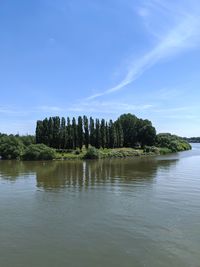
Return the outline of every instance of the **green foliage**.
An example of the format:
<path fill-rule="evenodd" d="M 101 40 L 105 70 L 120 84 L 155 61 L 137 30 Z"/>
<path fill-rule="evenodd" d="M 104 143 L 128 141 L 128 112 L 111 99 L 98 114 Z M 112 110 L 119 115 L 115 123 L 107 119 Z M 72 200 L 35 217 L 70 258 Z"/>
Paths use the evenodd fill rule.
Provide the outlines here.
<path fill-rule="evenodd" d="M 89 130 L 88 119 L 85 115 L 83 118 L 84 130 L 84 142 L 87 149 L 89 146 L 90 139 L 89 141 L 90 138 L 89 135 Z"/>
<path fill-rule="evenodd" d="M 95 138 L 96 140 L 95 131 L 95 125 L 94 120 L 91 116 L 90 119 L 90 127 L 89 125 L 90 133 L 90 142 L 91 146 L 95 146 Z"/>
<path fill-rule="evenodd" d="M 160 149 L 154 146 L 145 146 L 143 150 L 144 153 L 154 154 L 158 154 L 156 155 L 160 154 Z"/>
<path fill-rule="evenodd" d="M 137 120 L 138 120 L 136 116 L 129 113 L 127 114 L 125 114 L 121 115 L 117 121 L 117 122 L 121 124 L 123 131 L 124 140 L 124 144 L 122 144 L 126 147 L 134 147 L 137 141 Z"/>
<path fill-rule="evenodd" d="M 159 148 L 159 152 L 161 155 L 165 155 L 173 152 L 168 148 L 163 148 L 165 147 L 161 148 L 163 147 Z"/>
<path fill-rule="evenodd" d="M 161 133 L 163 134 L 158 134 L 156 140 L 156 144 L 158 147 L 165 148 L 169 149 L 169 151 L 174 152 L 183 151 L 191 149 L 191 147 L 189 143 L 182 138 L 175 135 L 171 135 L 170 133 Z"/>
<path fill-rule="evenodd" d="M 77 145 L 77 137 L 78 139 L 77 134 L 77 127 L 76 120 L 73 116 L 72 123 L 72 137 L 73 145 L 73 149 L 76 149 Z"/>
<path fill-rule="evenodd" d="M 67 144 L 67 134 L 66 125 L 66 121 L 64 117 L 61 118 L 60 134 L 60 147 L 61 149 L 65 149 Z"/>
<path fill-rule="evenodd" d="M 77 133 L 77 144 L 81 151 L 83 144 L 83 121 L 81 116 L 78 117 Z"/>
<path fill-rule="evenodd" d="M 95 146 L 96 148 L 100 148 L 101 146 L 101 137 L 100 124 L 99 119 L 96 119 L 96 123 L 95 136 Z"/>
<path fill-rule="evenodd" d="M 19 159 L 23 153 L 24 149 L 24 146 L 22 142 L 19 137 L 14 136 L 12 135 L 8 136 L 6 135 L 2 135 L 0 138 L 0 155 L 2 158 L 3 159 Z"/>
<path fill-rule="evenodd" d="M 113 148 L 117 147 L 117 134 L 115 125 L 111 119 L 109 122 L 109 139 L 110 143 L 109 144 L 109 148 Z"/>
<path fill-rule="evenodd" d="M 75 150 L 74 153 L 76 155 L 80 155 L 81 152 L 79 148 Z"/>
<path fill-rule="evenodd" d="M 25 135 L 21 136 L 17 135 L 15 136 L 22 142 L 25 147 L 31 145 L 31 144 L 35 144 L 35 136 L 31 135 Z"/>
<path fill-rule="evenodd" d="M 103 119 L 102 118 L 100 126 L 100 130 L 101 144 L 102 148 L 105 148 L 107 142 L 106 137 L 106 129 L 105 120 Z"/>
<path fill-rule="evenodd" d="M 85 159 L 98 159 L 100 155 L 99 154 L 98 148 L 97 150 L 96 148 L 91 146 L 92 147 L 89 147 L 87 151 L 83 157 Z"/>
<path fill-rule="evenodd" d="M 55 158 L 56 157 L 56 153 L 54 149 L 50 148 L 43 144 L 32 144 L 26 148 L 22 158 L 25 160 L 51 160 Z"/>
<path fill-rule="evenodd" d="M 103 158 L 122 158 L 133 157 L 142 155 L 143 151 L 142 150 L 138 150 L 131 148 L 117 148 L 113 149 L 104 149 L 100 150 L 100 157 Z"/>
<path fill-rule="evenodd" d="M 89 121 L 86 116 L 79 116 L 77 122 L 74 117 L 71 122 L 69 118 L 67 118 L 67 125 L 65 119 L 65 118 L 54 117 L 46 118 L 42 121 L 37 121 L 36 132 L 36 144 L 43 143 L 51 147 L 58 149 L 71 149 L 76 150 L 78 147 L 81 151 L 85 145 L 86 149 L 91 145 L 99 149 L 102 148 L 118 148 L 127 147 L 136 148 L 140 147 L 142 148 L 156 146 L 168 149 L 173 152 L 186 150 L 191 148 L 187 141 L 174 135 L 166 134 L 160 134 L 156 137 L 156 130 L 150 121 L 137 118 L 137 117 L 129 113 L 121 115 L 116 121 L 113 121 L 106 122 L 105 119 L 93 119 L 91 116 Z"/>
<path fill-rule="evenodd" d="M 140 143 L 142 147 L 147 146 L 153 146 L 155 144 L 156 136 L 156 131 L 155 129 L 148 120 L 142 120 L 141 124 L 138 130 L 138 140 Z"/>

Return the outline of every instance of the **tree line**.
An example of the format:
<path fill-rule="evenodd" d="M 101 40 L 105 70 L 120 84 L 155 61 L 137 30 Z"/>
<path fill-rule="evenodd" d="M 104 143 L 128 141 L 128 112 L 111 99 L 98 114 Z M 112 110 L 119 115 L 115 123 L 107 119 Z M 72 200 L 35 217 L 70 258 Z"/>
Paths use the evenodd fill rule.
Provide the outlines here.
<path fill-rule="evenodd" d="M 200 143 L 200 137 L 193 137 L 187 138 L 185 137 L 184 139 L 189 142 L 192 143 Z"/>
<path fill-rule="evenodd" d="M 82 149 L 83 145 L 87 148 L 91 145 L 97 148 L 109 148 L 132 147 L 139 146 L 143 147 L 146 145 L 154 145 L 156 140 L 156 131 L 149 120 L 140 119 L 130 113 L 121 115 L 116 121 L 111 120 L 107 121 L 104 119 L 93 119 L 92 117 L 88 118 L 87 116 L 80 116 L 76 119 L 74 116 L 71 120 L 68 116 L 67 119 L 58 117 L 58 116 L 47 118 L 43 120 L 38 120 L 36 126 L 36 143 L 38 144 L 42 143 L 50 147 L 57 149 L 74 149 L 78 148 Z"/>

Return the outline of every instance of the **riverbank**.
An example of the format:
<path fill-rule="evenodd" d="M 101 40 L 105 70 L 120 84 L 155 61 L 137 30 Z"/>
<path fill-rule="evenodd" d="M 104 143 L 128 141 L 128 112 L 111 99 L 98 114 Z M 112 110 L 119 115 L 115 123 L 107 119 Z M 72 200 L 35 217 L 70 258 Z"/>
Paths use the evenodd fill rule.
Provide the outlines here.
<path fill-rule="evenodd" d="M 126 158 L 143 156 L 147 156 L 160 155 L 183 151 L 191 149 L 191 145 L 188 142 L 177 136 L 169 134 L 158 134 L 155 141 L 153 145 L 149 146 L 136 143 L 133 147 L 124 145 L 124 147 L 119 146 L 118 148 L 99 148 L 99 145 L 95 147 L 89 144 L 78 146 L 81 148 L 77 148 L 77 146 L 73 145 L 74 149 L 70 148 L 61 149 L 63 146 L 48 146 L 42 143 L 36 143 L 36 139 L 35 141 L 34 138 L 24 137 L 9 135 L 4 135 L 0 136 L 0 159 L 7 159 L 30 160 L 28 161 L 37 160 L 57 160 L 80 159 L 88 159 L 111 158 Z"/>
<path fill-rule="evenodd" d="M 63 160 L 84 159 L 92 159 L 113 158 L 129 158 L 134 157 L 149 156 L 153 156 L 169 154 L 175 152 L 167 148 L 151 147 L 147 147 L 143 149 L 139 148 L 140 149 L 130 148 L 120 148 L 106 149 L 108 148 L 102 149 L 104 148 L 97 149 L 93 147 L 90 147 L 87 151 L 84 147 L 82 150 L 76 149 L 78 150 L 73 150 L 69 152 L 59 151 L 57 149 L 55 160 Z M 189 150 L 190 149 L 185 149 L 181 151 Z"/>

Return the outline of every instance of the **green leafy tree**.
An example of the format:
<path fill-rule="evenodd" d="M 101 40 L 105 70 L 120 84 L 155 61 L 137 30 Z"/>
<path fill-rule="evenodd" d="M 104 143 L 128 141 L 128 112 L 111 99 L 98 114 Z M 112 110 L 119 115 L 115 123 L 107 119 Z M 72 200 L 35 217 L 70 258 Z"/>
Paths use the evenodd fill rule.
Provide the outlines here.
<path fill-rule="evenodd" d="M 90 118 L 90 144 L 93 146 L 95 146 L 96 141 L 95 143 L 96 138 L 95 133 L 95 127 L 94 120 L 91 116 Z"/>
<path fill-rule="evenodd" d="M 137 139 L 137 119 L 138 121 L 137 117 L 129 113 L 127 114 L 125 114 L 121 115 L 117 121 L 121 124 L 123 130 L 124 146 L 127 147 L 134 147 L 138 140 Z"/>
<path fill-rule="evenodd" d="M 43 143 L 44 138 L 43 140 L 44 133 L 43 130 L 43 122 L 40 120 L 38 120 L 36 126 L 36 143 L 40 144 L 38 143 Z"/>
<path fill-rule="evenodd" d="M 35 136 L 33 135 L 25 135 L 21 136 L 18 136 L 19 140 L 23 143 L 24 146 L 28 146 L 32 144 L 35 144 L 36 140 L 35 141 Z"/>
<path fill-rule="evenodd" d="M 96 148 L 100 148 L 101 146 L 101 137 L 100 124 L 99 119 L 96 119 L 95 135 L 95 146 Z"/>
<path fill-rule="evenodd" d="M 81 116 L 78 117 L 77 133 L 77 140 L 78 146 L 80 149 L 81 150 L 82 150 L 83 142 L 83 121 Z"/>
<path fill-rule="evenodd" d="M 48 124 L 48 120 L 49 119 L 45 118 L 42 123 L 43 123 L 43 136 L 42 140 L 43 138 L 43 143 L 48 146 L 50 145 L 49 142 L 49 135 Z"/>
<path fill-rule="evenodd" d="M 12 135 L 8 136 L 6 135 L 0 138 L 0 155 L 2 159 L 20 159 L 20 158 L 22 155 L 24 150 L 24 146 L 22 142 L 19 138 Z"/>
<path fill-rule="evenodd" d="M 141 144 L 142 147 L 147 146 L 145 145 L 149 146 L 153 146 L 155 144 L 156 136 L 156 131 L 154 127 L 150 125 L 145 125 L 140 129 L 139 134 L 139 140 Z"/>
<path fill-rule="evenodd" d="M 64 117 L 62 117 L 61 120 L 60 136 L 60 142 L 61 140 L 60 147 L 61 149 L 65 149 L 67 144 L 67 136 L 66 125 L 66 121 Z"/>
<path fill-rule="evenodd" d="M 111 119 L 109 122 L 109 129 L 110 143 L 109 147 L 112 148 L 118 147 L 117 146 L 117 134 L 116 130 L 115 125 Z"/>
<path fill-rule="evenodd" d="M 72 137 L 73 145 L 73 149 L 76 149 L 77 147 L 77 127 L 76 120 L 73 116 L 72 123 Z"/>
<path fill-rule="evenodd" d="M 101 121 L 100 130 L 101 144 L 102 148 L 105 148 L 106 146 L 106 126 L 105 121 L 103 118 Z"/>
<path fill-rule="evenodd" d="M 33 144 L 29 146 L 28 146 L 25 151 L 23 155 L 23 159 L 26 160 L 51 160 L 55 158 L 56 157 L 56 153 L 54 149 L 50 148 L 47 146 L 43 144 Z"/>
<path fill-rule="evenodd" d="M 53 126 L 54 126 L 53 129 L 53 142 L 52 147 L 56 148 L 57 149 L 61 148 L 60 147 L 61 142 L 59 141 L 61 141 L 60 138 L 60 119 L 57 115 L 56 117 L 53 117 L 53 123 L 54 121 Z"/>
<path fill-rule="evenodd" d="M 110 146 L 110 133 L 108 124 L 106 121 L 106 127 L 105 125 L 106 129 L 106 148 L 109 148 Z"/>
<path fill-rule="evenodd" d="M 168 149 L 172 152 L 175 152 L 187 150 L 191 149 L 191 147 L 189 143 L 182 138 L 178 136 L 174 135 L 172 135 L 169 133 L 161 133 L 157 135 L 156 140 L 156 146 L 163 148 L 167 148 Z"/>
<path fill-rule="evenodd" d="M 68 135 L 67 143 L 67 147 L 68 149 L 72 149 L 73 147 L 73 138 L 72 133 L 73 135 L 72 131 L 72 127 L 69 116 L 67 119 L 67 137 Z"/>
<path fill-rule="evenodd" d="M 115 124 L 117 139 L 117 147 L 123 147 L 124 142 L 124 138 L 122 126 L 120 122 L 118 120 Z"/>
<path fill-rule="evenodd" d="M 88 150 L 90 140 L 88 139 L 90 139 L 89 136 L 89 130 L 88 119 L 85 115 L 83 118 L 84 128 L 84 140 L 85 146 Z"/>
<path fill-rule="evenodd" d="M 48 134 L 49 146 L 52 147 L 53 145 L 53 137 L 54 123 L 52 117 L 50 117 L 48 121 Z"/>

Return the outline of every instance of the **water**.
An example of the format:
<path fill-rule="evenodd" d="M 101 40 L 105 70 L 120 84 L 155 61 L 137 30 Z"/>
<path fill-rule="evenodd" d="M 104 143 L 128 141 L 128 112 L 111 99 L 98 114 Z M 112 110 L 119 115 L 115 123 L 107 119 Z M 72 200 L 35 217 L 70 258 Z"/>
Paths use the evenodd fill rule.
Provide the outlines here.
<path fill-rule="evenodd" d="M 0 161 L 0 267 L 62 267 L 66 266 L 75 267 L 98 267 L 106 266 L 140 267 L 144 266 L 153 267 L 200 267 L 200 144 L 195 144 L 192 151 L 169 155 L 160 157 L 96 161 L 30 162 Z"/>

